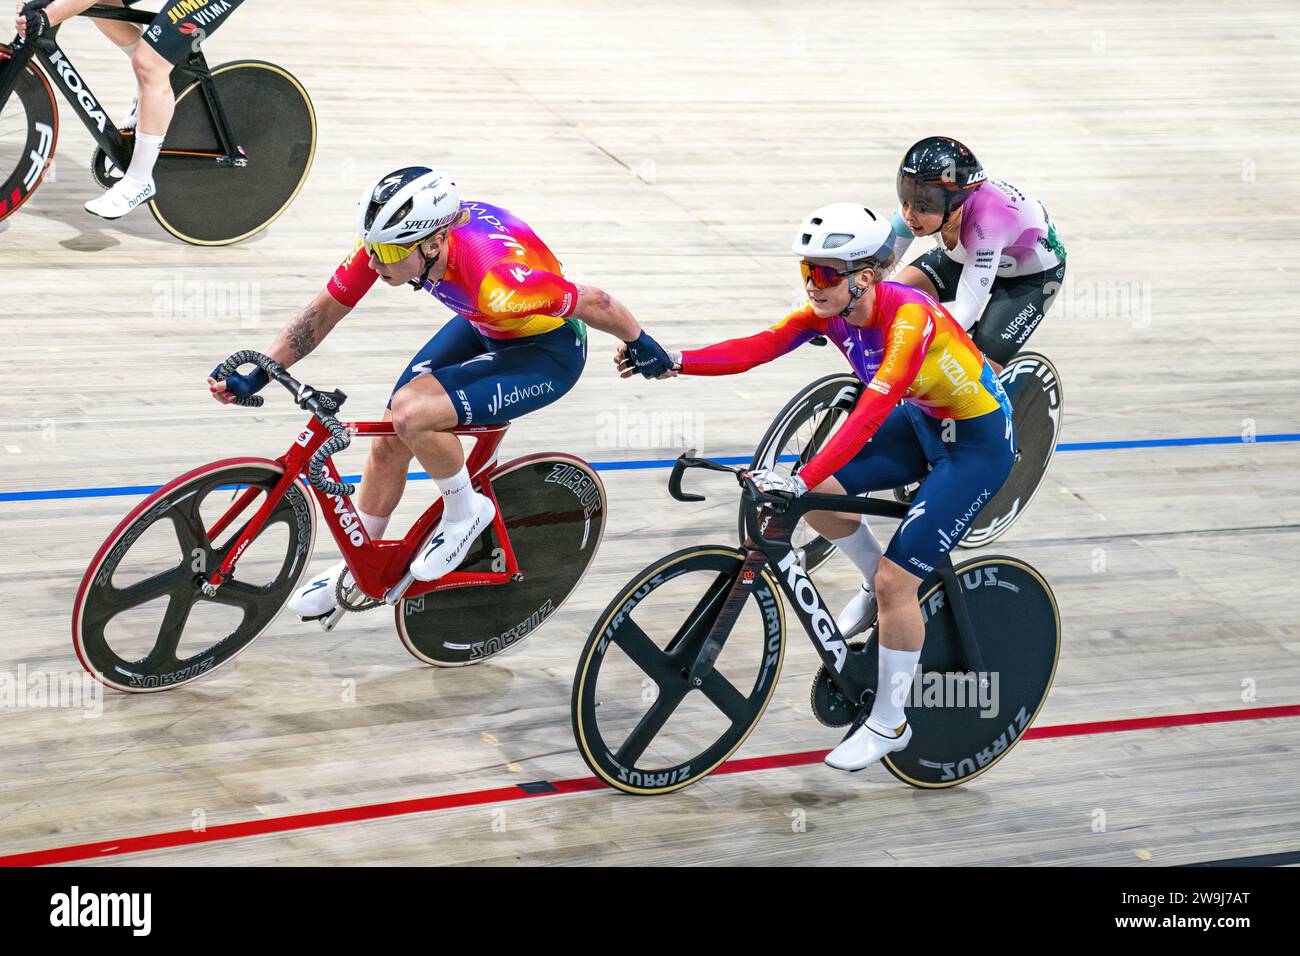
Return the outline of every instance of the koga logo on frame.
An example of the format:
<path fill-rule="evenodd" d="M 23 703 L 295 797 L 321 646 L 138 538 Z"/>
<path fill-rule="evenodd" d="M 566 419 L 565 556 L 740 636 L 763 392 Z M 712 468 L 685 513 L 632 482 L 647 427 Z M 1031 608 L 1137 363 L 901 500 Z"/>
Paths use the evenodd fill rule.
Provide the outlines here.
<path fill-rule="evenodd" d="M 73 885 L 68 893 L 56 893 L 51 898 L 50 925 L 56 927 L 130 927 L 134 936 L 148 936 L 151 931 L 151 893 L 82 893 L 77 885 Z"/>
<path fill-rule="evenodd" d="M 105 114 L 99 108 L 94 98 L 85 87 L 83 82 L 60 50 L 56 50 L 49 60 L 66 87 L 73 95 L 89 119 L 93 121 L 101 132 L 105 131 L 107 120 Z"/>
<path fill-rule="evenodd" d="M 844 642 L 838 635 L 831 616 L 822 605 L 817 592 L 798 560 L 795 551 L 791 549 L 777 566 L 786 574 L 787 584 L 798 604 L 810 617 L 811 627 L 822 647 L 833 656 L 836 672 L 841 671 L 846 660 L 847 652 Z"/>

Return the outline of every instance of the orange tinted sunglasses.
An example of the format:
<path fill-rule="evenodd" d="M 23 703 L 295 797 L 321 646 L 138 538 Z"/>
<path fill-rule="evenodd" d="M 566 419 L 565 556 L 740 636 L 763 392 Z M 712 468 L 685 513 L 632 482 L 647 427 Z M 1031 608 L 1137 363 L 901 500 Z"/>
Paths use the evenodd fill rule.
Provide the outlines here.
<path fill-rule="evenodd" d="M 814 287 L 820 290 L 829 289 L 839 284 L 843 278 L 851 275 L 853 271 L 840 272 L 833 267 L 824 265 L 817 265 L 801 259 L 800 264 L 801 273 L 805 283 L 811 281 Z"/>

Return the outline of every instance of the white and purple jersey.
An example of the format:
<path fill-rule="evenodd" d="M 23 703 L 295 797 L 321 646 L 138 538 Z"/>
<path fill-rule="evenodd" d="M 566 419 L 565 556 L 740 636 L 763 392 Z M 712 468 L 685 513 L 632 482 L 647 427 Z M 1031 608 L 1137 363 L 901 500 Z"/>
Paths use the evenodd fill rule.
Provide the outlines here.
<path fill-rule="evenodd" d="M 991 294 L 995 279 L 1031 275 L 1058 267 L 1065 259 L 1065 251 L 1044 207 L 1015 186 L 1002 181 L 988 181 L 963 204 L 959 239 L 955 248 L 948 249 L 940 236 L 934 234 L 944 255 L 964 265 L 955 298 L 946 305 L 951 314 L 966 331 L 978 320 Z M 915 237 L 903 219 L 900 210 L 892 218 L 895 257 L 900 259 Z"/>

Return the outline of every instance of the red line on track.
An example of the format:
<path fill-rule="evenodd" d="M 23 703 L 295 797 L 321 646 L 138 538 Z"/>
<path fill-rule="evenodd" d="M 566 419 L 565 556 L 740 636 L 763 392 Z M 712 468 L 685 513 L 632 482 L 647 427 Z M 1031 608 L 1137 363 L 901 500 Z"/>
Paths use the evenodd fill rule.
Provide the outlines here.
<path fill-rule="evenodd" d="M 401 801 L 329 810 L 215 826 L 202 831 L 183 830 L 0 856 L 0 866 L 31 866 L 91 860 L 106 857 L 347 823 L 562 794 L 580 793 L 604 789 L 606 785 L 594 776 L 557 781 L 547 781 Z M 1235 710 L 1126 719 L 1030 728 L 1023 739 L 1042 739 L 1156 729 L 1212 723 L 1300 717 L 1300 704 Z M 719 767 L 714 774 L 728 774 L 813 764 L 822 761 L 828 750 L 734 759 Z"/>

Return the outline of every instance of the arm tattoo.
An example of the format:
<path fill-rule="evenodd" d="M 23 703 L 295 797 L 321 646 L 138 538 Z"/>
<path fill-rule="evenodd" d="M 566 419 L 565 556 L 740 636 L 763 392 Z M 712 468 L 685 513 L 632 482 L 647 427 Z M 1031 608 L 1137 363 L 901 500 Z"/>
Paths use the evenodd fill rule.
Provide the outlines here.
<path fill-rule="evenodd" d="M 317 317 L 317 312 L 313 306 L 308 306 L 300 315 L 291 322 L 286 331 L 289 344 L 294 356 L 295 361 L 300 360 L 311 352 L 318 343 L 316 338 L 315 321 Z"/>

